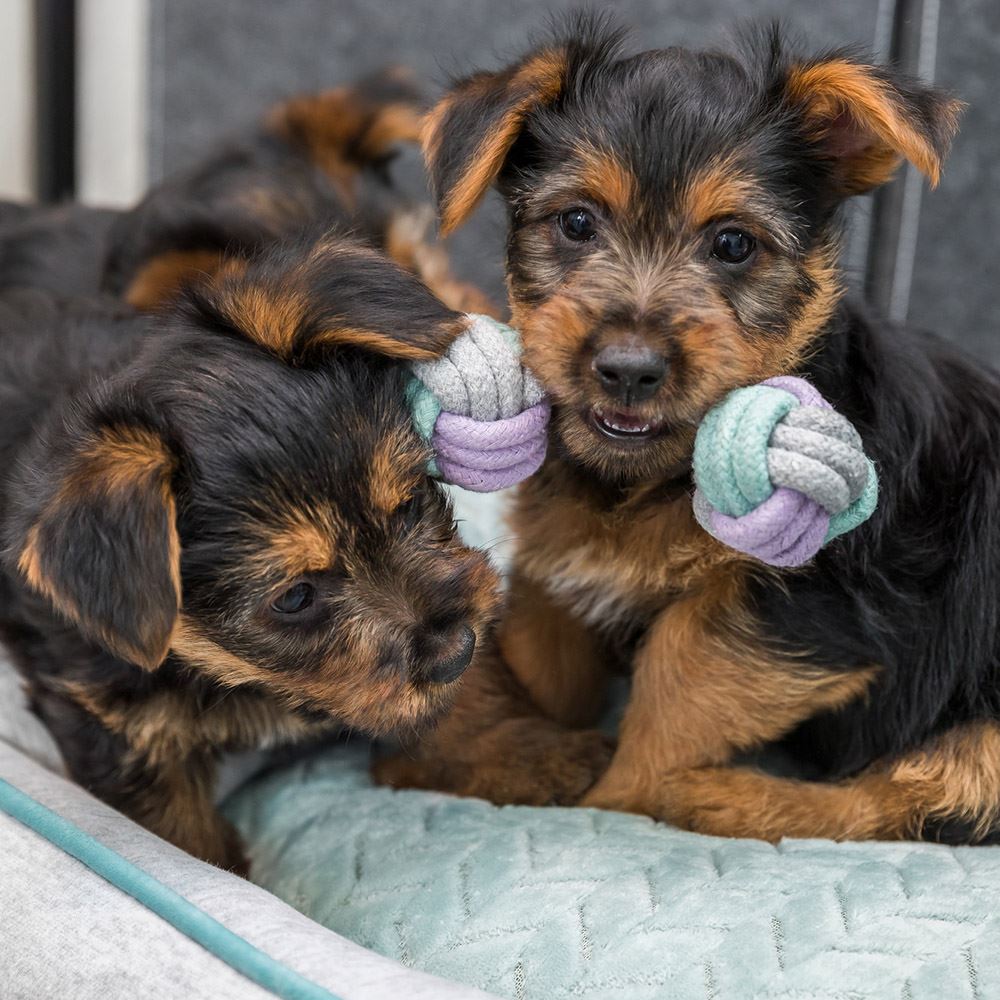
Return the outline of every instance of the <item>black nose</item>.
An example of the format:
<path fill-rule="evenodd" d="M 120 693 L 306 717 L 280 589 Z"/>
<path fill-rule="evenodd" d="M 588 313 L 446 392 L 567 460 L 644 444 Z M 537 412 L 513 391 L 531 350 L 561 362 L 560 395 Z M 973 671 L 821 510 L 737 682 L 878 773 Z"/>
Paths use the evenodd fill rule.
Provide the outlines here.
<path fill-rule="evenodd" d="M 423 678 L 431 682 L 444 684 L 454 682 L 470 664 L 476 645 L 476 637 L 472 629 L 465 625 L 458 625 L 442 630 L 431 631 L 420 641 L 420 673 Z"/>
<path fill-rule="evenodd" d="M 612 344 L 603 348 L 594 358 L 593 369 L 600 384 L 607 395 L 627 406 L 644 401 L 652 397 L 664 382 L 668 369 L 667 359 L 646 346 Z"/>

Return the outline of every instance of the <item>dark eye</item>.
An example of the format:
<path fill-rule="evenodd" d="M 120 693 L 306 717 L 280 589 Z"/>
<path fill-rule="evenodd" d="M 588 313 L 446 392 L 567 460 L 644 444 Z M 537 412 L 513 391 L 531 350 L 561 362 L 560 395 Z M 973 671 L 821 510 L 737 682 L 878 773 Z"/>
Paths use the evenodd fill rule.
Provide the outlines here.
<path fill-rule="evenodd" d="M 747 260 L 753 252 L 756 246 L 756 240 L 750 235 L 738 229 L 730 228 L 718 232 L 713 240 L 712 255 L 725 264 L 738 264 Z"/>
<path fill-rule="evenodd" d="M 593 213 L 584 208 L 573 208 L 559 214 L 559 223 L 561 231 L 568 239 L 578 242 L 584 242 L 593 239 L 596 234 L 596 221 Z"/>
<path fill-rule="evenodd" d="M 299 613 L 310 607 L 314 602 L 316 594 L 315 587 L 309 582 L 300 582 L 285 591 L 271 602 L 272 611 L 285 615 L 291 615 Z"/>

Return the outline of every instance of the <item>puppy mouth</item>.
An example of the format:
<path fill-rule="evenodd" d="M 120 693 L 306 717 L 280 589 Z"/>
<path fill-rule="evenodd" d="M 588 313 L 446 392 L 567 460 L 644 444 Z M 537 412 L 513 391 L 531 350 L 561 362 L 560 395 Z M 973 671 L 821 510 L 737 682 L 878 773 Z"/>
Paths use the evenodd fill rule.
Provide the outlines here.
<path fill-rule="evenodd" d="M 668 430 L 669 424 L 665 417 L 639 414 L 630 410 L 604 408 L 599 405 L 593 405 L 587 413 L 587 422 L 597 433 L 619 445 L 634 446 L 646 443 L 662 435 Z"/>

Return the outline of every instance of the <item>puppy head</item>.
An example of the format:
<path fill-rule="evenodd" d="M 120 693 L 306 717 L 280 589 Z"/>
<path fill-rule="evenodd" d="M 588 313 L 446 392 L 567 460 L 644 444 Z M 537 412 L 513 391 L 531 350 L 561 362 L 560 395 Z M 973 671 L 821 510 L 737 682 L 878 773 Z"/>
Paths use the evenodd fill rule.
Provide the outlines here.
<path fill-rule="evenodd" d="M 595 22 L 583 21 L 571 33 L 502 72 L 478 74 L 457 84 L 429 117 L 423 142 L 445 230 L 460 224 L 494 181 L 509 202 L 508 280 L 515 323 L 523 334 L 527 361 L 538 372 L 557 404 L 555 425 L 568 455 L 601 477 L 619 481 L 681 473 L 687 468 L 696 426 L 707 409 L 736 387 L 796 369 L 827 322 L 839 297 L 837 209 L 847 197 L 882 184 L 906 158 L 935 182 L 957 119 L 958 105 L 935 90 L 842 53 L 811 60 L 789 55 L 776 30 L 748 38 L 738 55 L 672 49 L 620 56 L 620 35 Z"/>
<path fill-rule="evenodd" d="M 79 397 L 38 439 L 28 465 L 12 540 L 13 559 L 24 580 L 92 640 L 143 669 L 154 670 L 168 657 L 225 687 L 248 686 L 268 692 L 292 710 L 333 718 L 373 733 L 421 723 L 445 707 L 496 609 L 496 579 L 484 556 L 459 544 L 446 498 L 425 473 L 427 453 L 411 428 L 405 398 L 406 375 L 394 361 L 398 355 L 428 355 L 434 331 L 394 339 L 387 331 L 363 330 L 359 315 L 338 329 L 316 327 L 326 346 L 292 354 L 293 332 L 263 344 L 267 274 L 286 291 L 295 283 L 273 258 L 170 321 L 155 319 L 156 333 L 130 368 Z M 391 306 L 406 312 L 404 282 Z M 455 317 L 439 306 L 438 319 L 450 324 Z"/>

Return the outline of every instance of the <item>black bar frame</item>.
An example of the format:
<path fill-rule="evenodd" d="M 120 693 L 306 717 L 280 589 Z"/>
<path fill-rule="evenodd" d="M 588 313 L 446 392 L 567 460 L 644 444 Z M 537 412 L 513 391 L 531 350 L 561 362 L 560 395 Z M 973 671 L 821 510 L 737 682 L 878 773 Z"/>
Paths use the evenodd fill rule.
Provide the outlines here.
<path fill-rule="evenodd" d="M 76 42 L 77 0 L 35 0 L 36 180 L 37 197 L 40 202 L 55 202 L 74 198 L 76 192 Z"/>

